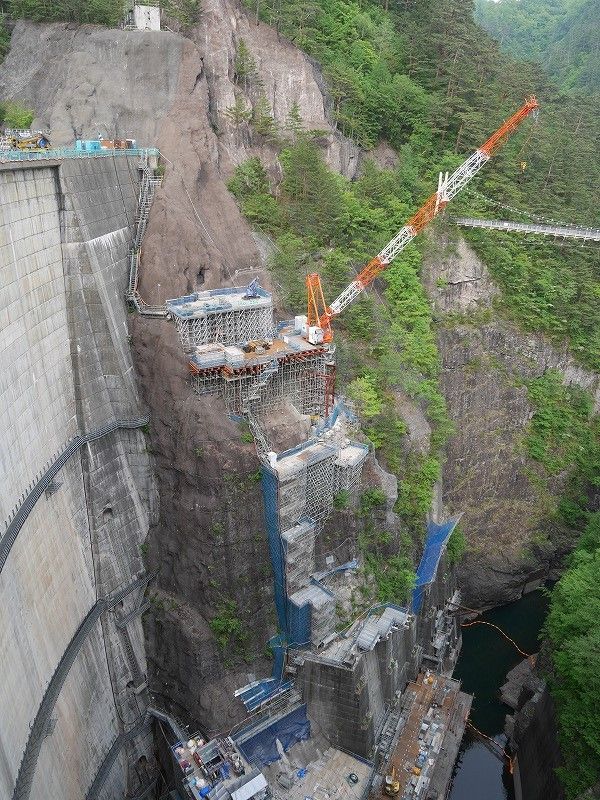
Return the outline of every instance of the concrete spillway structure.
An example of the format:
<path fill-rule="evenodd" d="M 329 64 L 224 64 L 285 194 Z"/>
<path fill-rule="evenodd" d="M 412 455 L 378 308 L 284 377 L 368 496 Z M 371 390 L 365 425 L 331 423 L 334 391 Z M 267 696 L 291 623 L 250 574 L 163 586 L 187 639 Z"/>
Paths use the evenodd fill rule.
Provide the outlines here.
<path fill-rule="evenodd" d="M 0 726 L 0 798 L 112 798 L 138 788 L 129 775 L 128 764 L 151 753 L 151 739 L 144 713 L 145 654 L 139 611 L 146 578 L 139 548 L 147 534 L 155 491 L 141 425 L 143 415 L 130 356 L 124 296 L 139 180 L 136 158 L 65 161 L 58 164 L 8 164 L 0 166 L 0 431 L 0 547 L 4 554 L 0 575 L 0 719 L 11 722 Z M 33 484 L 76 435 L 82 435 L 42 496 L 31 491 Z M 7 527 L 20 507 L 19 526 Z M 111 425 L 117 419 L 128 427 Z"/>

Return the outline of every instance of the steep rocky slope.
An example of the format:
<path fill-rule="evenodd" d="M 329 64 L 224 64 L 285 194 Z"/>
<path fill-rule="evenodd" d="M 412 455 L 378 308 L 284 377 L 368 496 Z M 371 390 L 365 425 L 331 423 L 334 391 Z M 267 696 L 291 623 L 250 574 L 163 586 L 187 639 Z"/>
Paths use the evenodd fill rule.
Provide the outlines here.
<path fill-rule="evenodd" d="M 35 127 L 50 127 L 54 144 L 72 143 L 74 136 L 134 136 L 141 145 L 158 144 L 166 160 L 166 179 L 156 197 L 143 246 L 141 293 L 150 303 L 229 282 L 244 283 L 257 273 L 268 286 L 269 277 L 261 271 L 261 257 L 252 235 L 224 184 L 234 165 L 255 152 L 274 163 L 273 153 L 262 137 L 241 136 L 223 112 L 234 102 L 233 62 L 240 36 L 254 53 L 261 87 L 272 105 L 276 119 L 282 124 L 295 101 L 307 125 L 327 132 L 322 140 L 329 163 L 350 176 L 358 163 L 358 150 L 331 129 L 319 73 L 304 55 L 265 26 L 252 24 L 233 2 L 216 2 L 203 8 L 202 22 L 185 38 L 169 33 L 131 32 L 19 22 L 13 34 L 11 51 L 1 70 L 2 98 L 16 98 L 36 109 Z M 172 324 L 130 317 L 131 332 L 142 389 L 151 412 L 151 437 L 160 492 L 160 521 L 148 537 L 148 564 L 160 570 L 146 622 L 153 692 L 161 702 L 209 728 L 221 729 L 240 715 L 241 707 L 232 699 L 232 689 L 247 682 L 249 671 L 265 673 L 271 668 L 263 655 L 266 639 L 275 631 L 270 567 L 262 517 L 262 501 L 257 476 L 258 462 L 252 445 L 242 442 L 240 425 L 228 420 L 223 406 L 213 400 L 197 400 L 186 380 L 185 362 Z M 209 628 L 209 621 L 231 602 L 229 616 L 241 622 L 245 631 L 224 651 Z"/>
<path fill-rule="evenodd" d="M 565 348 L 558 350 L 541 336 L 521 333 L 513 324 L 480 313 L 490 308 L 497 291 L 485 266 L 462 239 L 450 246 L 443 235 L 427 265 L 425 280 L 439 317 L 438 342 L 442 363 L 442 386 L 456 430 L 448 445 L 443 478 L 443 501 L 453 513 L 464 511 L 462 523 L 470 546 L 459 573 L 466 604 L 477 607 L 490 606 L 517 598 L 524 590 L 540 583 L 560 567 L 565 554 L 575 543 L 556 530 L 548 539 L 539 535 L 546 521 L 552 495 L 560 495 L 565 476 L 555 476 L 544 492 L 531 477 L 536 468 L 522 445 L 525 429 L 534 412 L 522 380 L 541 376 L 549 369 L 560 369 L 568 383 L 579 385 L 593 394 L 596 408 L 600 408 L 600 378 L 576 365 Z"/>

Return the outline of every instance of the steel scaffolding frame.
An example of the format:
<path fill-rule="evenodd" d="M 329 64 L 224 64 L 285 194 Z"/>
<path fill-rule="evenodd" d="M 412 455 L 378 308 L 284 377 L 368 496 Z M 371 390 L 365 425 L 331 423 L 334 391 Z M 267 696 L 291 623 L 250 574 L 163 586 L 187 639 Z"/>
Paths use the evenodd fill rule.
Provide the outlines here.
<path fill-rule="evenodd" d="M 182 345 L 185 349 L 208 344 L 218 343 L 228 346 L 258 339 L 269 339 L 273 337 L 274 326 L 272 305 L 265 307 L 242 309 L 232 309 L 210 312 L 197 317 L 183 318 L 176 316 L 175 321 Z"/>
<path fill-rule="evenodd" d="M 351 494 L 358 490 L 362 474 L 362 470 L 364 458 L 359 463 L 350 466 L 346 466 L 337 462 L 334 464 L 333 477 L 333 493 L 336 494 L 342 491 L 349 491 Z"/>
<path fill-rule="evenodd" d="M 316 532 L 314 521 L 305 520 L 293 528 L 282 533 L 282 539 L 284 544 L 286 587 L 289 596 L 308 584 L 311 575 L 315 570 L 315 561 L 314 556 Z"/>
<path fill-rule="evenodd" d="M 334 465 L 335 453 L 307 467 L 306 486 L 306 501 L 304 513 L 317 521 L 317 523 L 322 523 L 331 512 L 333 508 L 333 497 L 334 493 L 333 486 Z"/>
<path fill-rule="evenodd" d="M 285 476 L 278 479 L 278 509 L 280 530 L 288 530 L 297 524 L 304 512 L 306 501 L 306 466 L 299 466 Z"/>
<path fill-rule="evenodd" d="M 224 399 L 229 413 L 245 414 L 250 412 L 254 414 L 263 413 L 284 402 L 290 402 L 299 413 L 324 416 L 326 408 L 328 375 L 325 369 L 331 357 L 322 351 L 288 356 L 283 359 L 274 359 L 268 363 L 236 370 L 219 366 L 202 370 L 190 363 L 195 392 L 200 395 L 219 393 Z"/>

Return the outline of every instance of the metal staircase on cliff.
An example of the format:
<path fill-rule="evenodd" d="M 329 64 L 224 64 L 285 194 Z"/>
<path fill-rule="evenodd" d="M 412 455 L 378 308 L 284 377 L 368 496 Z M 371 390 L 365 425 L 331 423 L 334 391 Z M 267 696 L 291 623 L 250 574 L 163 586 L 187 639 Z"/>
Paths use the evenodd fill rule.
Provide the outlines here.
<path fill-rule="evenodd" d="M 157 187 L 162 184 L 162 177 L 155 175 L 146 158 L 140 163 L 141 181 L 138 199 L 138 205 L 135 220 L 136 227 L 133 243 L 129 253 L 129 281 L 126 296 L 127 301 L 132 304 L 141 315 L 153 317 L 166 317 L 166 309 L 164 305 L 149 305 L 142 298 L 138 289 L 138 282 L 141 246 L 147 227 L 150 211 Z"/>

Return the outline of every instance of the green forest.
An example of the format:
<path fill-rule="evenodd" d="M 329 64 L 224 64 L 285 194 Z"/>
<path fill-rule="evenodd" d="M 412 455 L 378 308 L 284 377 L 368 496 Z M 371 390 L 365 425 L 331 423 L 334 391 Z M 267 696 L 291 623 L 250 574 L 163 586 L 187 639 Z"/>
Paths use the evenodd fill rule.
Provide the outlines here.
<path fill-rule="evenodd" d="M 565 90 L 578 89 L 600 92 L 600 6 L 596 0 L 500 0 L 477 0 L 476 19 L 501 45 L 504 50 L 521 59 L 534 61 L 543 65 Z"/>
<path fill-rule="evenodd" d="M 494 218 L 539 218 L 597 225 L 595 190 L 600 181 L 600 106 L 593 92 L 574 91 L 533 61 L 517 62 L 473 22 L 473 3 L 447 0 L 436 2 L 378 2 L 247 0 L 248 7 L 321 62 L 331 91 L 333 115 L 342 131 L 366 149 L 385 138 L 400 156 L 396 170 L 381 170 L 368 160 L 358 180 L 347 181 L 329 172 L 320 155 L 318 132 L 304 132 L 296 111 L 281 130 L 275 124 L 265 97 L 258 108 L 247 107 L 239 98 L 230 114 L 236 125 L 246 125 L 278 151 L 283 173 L 280 185 L 272 186 L 258 158 L 239 166 L 230 185 L 247 217 L 276 243 L 272 266 L 292 309 L 304 303 L 303 274 L 315 270 L 322 274 L 327 299 L 332 297 L 390 237 L 433 189 L 438 169 L 453 169 L 534 91 L 542 108 L 537 121 L 528 121 L 455 204 L 453 211 Z M 400 477 L 397 510 L 416 539 L 443 461 L 444 445 L 452 430 L 438 383 L 440 365 L 435 340 L 435 324 L 452 324 L 451 320 L 435 319 L 419 278 L 424 252 L 435 250 L 435 237 L 427 236 L 405 250 L 365 297 L 336 322 L 340 378 L 361 413 L 364 428 L 387 468 Z M 464 235 L 487 264 L 502 292 L 493 311 L 530 331 L 543 332 L 558 344 L 567 342 L 575 358 L 589 368 L 600 370 L 600 260 L 597 248 L 520 238 L 514 234 L 471 231 Z M 560 374 L 551 372 L 526 386 L 534 413 L 523 445 L 547 481 L 558 474 L 567 475 L 565 492 L 548 523 L 555 535 L 571 542 L 589 518 L 589 496 L 600 481 L 600 421 L 586 392 L 563 386 Z M 429 453 L 417 456 L 403 452 L 404 423 L 397 411 L 397 390 L 407 393 L 425 407 L 433 432 Z M 568 771 L 580 758 L 586 761 L 579 780 L 564 780 L 570 799 L 593 780 L 597 750 L 571 745 L 570 735 L 561 736 Z M 562 666 L 553 683 L 561 720 L 582 722 L 568 661 L 557 657 Z M 255 79 L 252 55 L 241 47 L 240 84 L 246 91 Z"/>
<path fill-rule="evenodd" d="M 553 672 L 549 677 L 557 708 L 561 748 L 565 758 L 565 765 L 559 771 L 560 778 L 566 789 L 568 798 L 576 798 L 600 780 L 600 729 L 598 714 L 598 701 L 600 690 L 600 511 L 591 516 L 578 545 L 571 558 L 569 567 L 553 590 L 549 615 L 546 622 L 545 633 L 552 645 Z"/>

